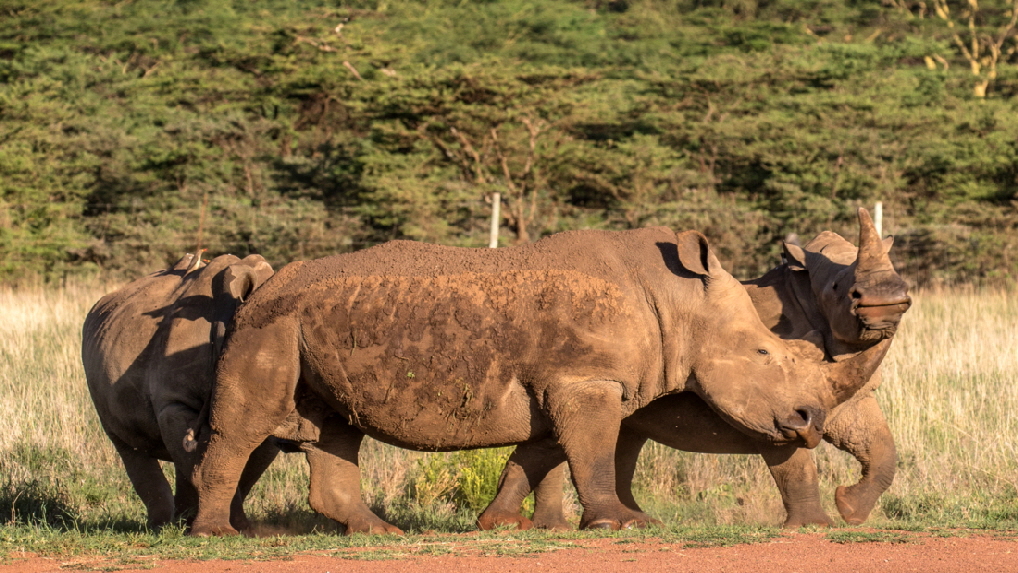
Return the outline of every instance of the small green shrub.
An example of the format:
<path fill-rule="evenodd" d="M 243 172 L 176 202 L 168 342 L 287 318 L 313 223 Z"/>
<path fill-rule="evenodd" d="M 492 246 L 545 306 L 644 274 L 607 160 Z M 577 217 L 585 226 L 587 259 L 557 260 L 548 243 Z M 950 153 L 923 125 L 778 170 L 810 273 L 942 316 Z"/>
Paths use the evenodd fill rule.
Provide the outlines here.
<path fill-rule="evenodd" d="M 435 455 L 418 461 L 417 472 L 412 476 L 409 491 L 414 503 L 426 506 L 439 502 L 451 503 L 478 512 L 482 511 L 493 499 L 497 491 L 498 482 L 501 472 L 513 449 L 509 447 L 459 451 L 444 455 Z M 532 511 L 532 502 L 525 505 L 524 511 Z"/>

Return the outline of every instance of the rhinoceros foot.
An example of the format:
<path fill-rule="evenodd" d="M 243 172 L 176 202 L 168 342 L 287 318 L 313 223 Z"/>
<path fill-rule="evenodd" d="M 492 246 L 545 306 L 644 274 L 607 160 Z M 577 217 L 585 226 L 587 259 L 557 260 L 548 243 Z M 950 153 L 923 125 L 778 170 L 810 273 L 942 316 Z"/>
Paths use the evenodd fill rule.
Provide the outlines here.
<path fill-rule="evenodd" d="M 535 512 L 533 527 L 537 529 L 560 531 L 565 531 L 572 530 L 573 526 L 560 513 L 557 515 L 548 517 L 540 516 Z"/>
<path fill-rule="evenodd" d="M 204 538 L 211 537 L 221 537 L 238 535 L 239 531 L 227 524 L 215 525 L 217 524 L 205 524 L 196 519 L 187 535 L 195 537 L 200 537 Z"/>
<path fill-rule="evenodd" d="M 345 535 L 351 535 L 356 533 L 377 534 L 387 534 L 402 535 L 404 532 L 400 529 L 372 515 L 368 517 L 350 519 L 346 524 Z"/>
<path fill-rule="evenodd" d="M 789 514 L 782 526 L 785 529 L 797 529 L 801 527 L 812 525 L 823 527 L 834 527 L 834 522 L 824 511 L 818 511 L 810 513 L 789 513 Z"/>
<path fill-rule="evenodd" d="M 490 511 L 486 511 L 479 516 L 477 526 L 482 530 L 492 530 L 501 527 L 510 527 L 514 526 L 519 530 L 529 530 L 534 528 L 535 524 L 529 519 L 517 513 L 516 514 Z"/>
<path fill-rule="evenodd" d="M 879 496 L 882 491 L 872 492 L 876 488 L 867 487 L 867 484 L 861 483 L 851 486 L 841 486 L 836 489 L 835 494 L 836 505 L 840 514 L 849 525 L 859 525 L 867 520 Z"/>
<path fill-rule="evenodd" d="M 580 529 L 628 530 L 635 529 L 642 529 L 652 525 L 657 525 L 662 523 L 642 512 L 638 512 L 627 509 L 614 516 L 601 516 L 590 519 L 586 513 L 580 523 Z"/>

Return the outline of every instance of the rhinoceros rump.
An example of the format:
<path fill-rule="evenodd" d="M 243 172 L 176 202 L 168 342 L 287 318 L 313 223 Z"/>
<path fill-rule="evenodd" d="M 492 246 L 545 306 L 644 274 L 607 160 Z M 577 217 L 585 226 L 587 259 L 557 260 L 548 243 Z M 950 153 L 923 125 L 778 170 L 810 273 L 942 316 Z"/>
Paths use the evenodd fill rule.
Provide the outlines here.
<path fill-rule="evenodd" d="M 82 358 L 89 390 L 103 427 L 123 461 L 133 485 L 147 507 L 149 527 L 158 528 L 179 516 L 195 513 L 197 497 L 189 482 L 194 457 L 183 449 L 183 439 L 189 429 L 194 427 L 211 388 L 214 362 L 226 322 L 230 321 L 240 301 L 273 273 L 271 267 L 257 254 L 241 260 L 231 254 L 218 257 L 202 268 L 199 255 L 188 255 L 170 268 L 132 282 L 98 301 L 88 314 L 83 327 Z M 275 454 L 271 448 L 259 452 L 241 486 L 241 498 Z M 175 497 L 159 465 L 159 460 L 174 461 L 177 488 Z M 235 524 L 245 525 L 238 497 L 234 516 Z"/>
<path fill-rule="evenodd" d="M 911 302 L 904 282 L 895 272 L 887 254 L 892 240 L 881 241 L 866 209 L 859 209 L 860 245 L 858 249 L 835 233 L 823 232 L 803 248 L 786 244 L 785 263 L 745 285 L 764 324 L 784 339 L 800 339 L 820 333 L 828 354 L 842 363 L 867 351 L 878 363 L 886 350 L 894 331 Z M 687 452 L 762 454 L 781 492 L 787 516 L 783 526 L 792 528 L 807 524 L 834 524 L 821 507 L 817 469 L 808 452 L 797 444 L 775 445 L 753 439 L 724 422 L 703 400 L 691 392 L 662 397 L 623 420 L 616 453 L 616 474 L 620 499 L 629 508 L 640 511 L 630 489 L 638 455 L 647 438 Z M 896 460 L 894 442 L 873 394 L 881 379 L 877 370 L 862 390 L 834 409 L 825 426 L 824 438 L 856 457 L 863 464 L 860 482 L 850 487 L 839 487 L 836 496 L 839 511 L 847 522 L 855 524 L 865 521 L 881 493 L 888 488 L 893 478 Z M 569 528 L 562 512 L 562 452 L 551 443 L 522 445 L 510 459 L 502 475 L 498 495 L 478 519 L 483 529 L 513 523 L 522 528 Z M 532 522 L 520 514 L 520 502 L 533 489 L 535 493 L 535 511 Z"/>
<path fill-rule="evenodd" d="M 231 495 L 250 452 L 270 435 L 312 445 L 319 461 L 311 460 L 312 507 L 347 526 L 347 531 L 399 531 L 370 512 L 360 498 L 357 454 L 363 434 L 412 450 L 443 451 L 524 443 L 554 437 L 566 454 L 584 511 L 581 527 L 622 527 L 646 523 L 646 517 L 622 505 L 615 492 L 614 449 L 621 419 L 666 393 L 693 391 L 730 423 L 763 440 L 817 442 L 826 411 L 837 402 L 836 393 L 853 393 L 859 386 L 833 388 L 817 366 L 762 325 L 743 287 L 721 268 L 702 234 L 655 228 L 617 233 L 593 231 L 563 233 L 532 244 L 498 250 L 453 248 L 398 241 L 355 253 L 288 265 L 257 291 L 238 312 L 218 366 L 209 417 L 210 434 L 193 476 L 201 503 L 192 531 L 196 536 L 235 533 L 228 520 Z"/>

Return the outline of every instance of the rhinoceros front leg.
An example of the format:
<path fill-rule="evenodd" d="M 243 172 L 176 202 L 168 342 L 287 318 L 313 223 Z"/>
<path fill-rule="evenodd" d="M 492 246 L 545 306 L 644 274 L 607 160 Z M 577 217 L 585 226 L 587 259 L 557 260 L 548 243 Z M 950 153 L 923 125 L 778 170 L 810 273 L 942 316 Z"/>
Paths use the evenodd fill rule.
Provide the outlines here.
<path fill-rule="evenodd" d="M 647 526 L 648 522 L 643 515 L 628 508 L 621 503 L 616 492 L 614 461 L 615 447 L 622 417 L 622 386 L 616 383 L 591 381 L 566 384 L 547 390 L 545 406 L 551 418 L 554 430 L 567 458 L 580 503 L 584 509 L 580 524 L 581 528 L 618 529 Z"/>
<path fill-rule="evenodd" d="M 516 525 L 521 531 L 534 527 L 550 529 L 571 529 L 561 511 L 565 456 L 564 452 L 555 440 L 546 440 L 519 445 L 507 461 L 500 477 L 496 496 L 478 518 L 478 525 L 483 531 L 506 525 Z M 522 515 L 521 506 L 524 499 L 531 491 L 535 492 L 535 509 L 534 522 Z"/>
<path fill-rule="evenodd" d="M 173 495 L 169 484 L 157 459 L 136 450 L 115 436 L 110 433 L 109 437 L 122 460 L 131 483 L 146 507 L 148 514 L 148 527 L 154 530 L 158 530 L 173 519 Z"/>
<path fill-rule="evenodd" d="M 862 477 L 855 485 L 838 487 L 835 493 L 835 499 L 838 510 L 847 523 L 854 525 L 861 524 L 866 520 L 882 494 L 892 484 L 896 469 L 896 450 L 893 438 L 884 416 L 872 393 L 856 401 L 846 403 L 838 412 L 835 418 L 828 423 L 825 438 L 837 447 L 853 455 L 862 465 Z"/>
<path fill-rule="evenodd" d="M 780 492 L 787 515 L 783 528 L 796 528 L 806 525 L 832 526 L 834 521 L 822 510 L 817 469 L 808 449 L 793 445 L 779 446 L 761 445 L 760 452 L 767 464 Z"/>
<path fill-rule="evenodd" d="M 345 525 L 347 534 L 358 533 L 387 533 L 402 534 L 401 530 L 377 517 L 363 501 L 361 495 L 361 477 L 359 467 L 359 451 L 364 435 L 360 430 L 350 425 L 337 414 L 325 419 L 318 442 L 300 444 L 309 462 L 310 478 L 309 503 L 314 510 Z"/>

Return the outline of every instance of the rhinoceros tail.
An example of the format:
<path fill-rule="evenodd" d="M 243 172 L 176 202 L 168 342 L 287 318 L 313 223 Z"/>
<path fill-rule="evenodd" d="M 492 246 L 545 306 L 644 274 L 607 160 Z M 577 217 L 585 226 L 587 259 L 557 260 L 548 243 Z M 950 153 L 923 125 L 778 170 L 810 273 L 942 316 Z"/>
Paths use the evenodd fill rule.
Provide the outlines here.
<path fill-rule="evenodd" d="M 192 427 L 188 428 L 183 439 L 183 448 L 186 452 L 191 453 L 195 452 L 201 442 L 206 441 L 208 437 L 203 430 L 208 429 L 209 411 L 209 407 L 211 400 L 207 400 L 201 410 Z"/>

